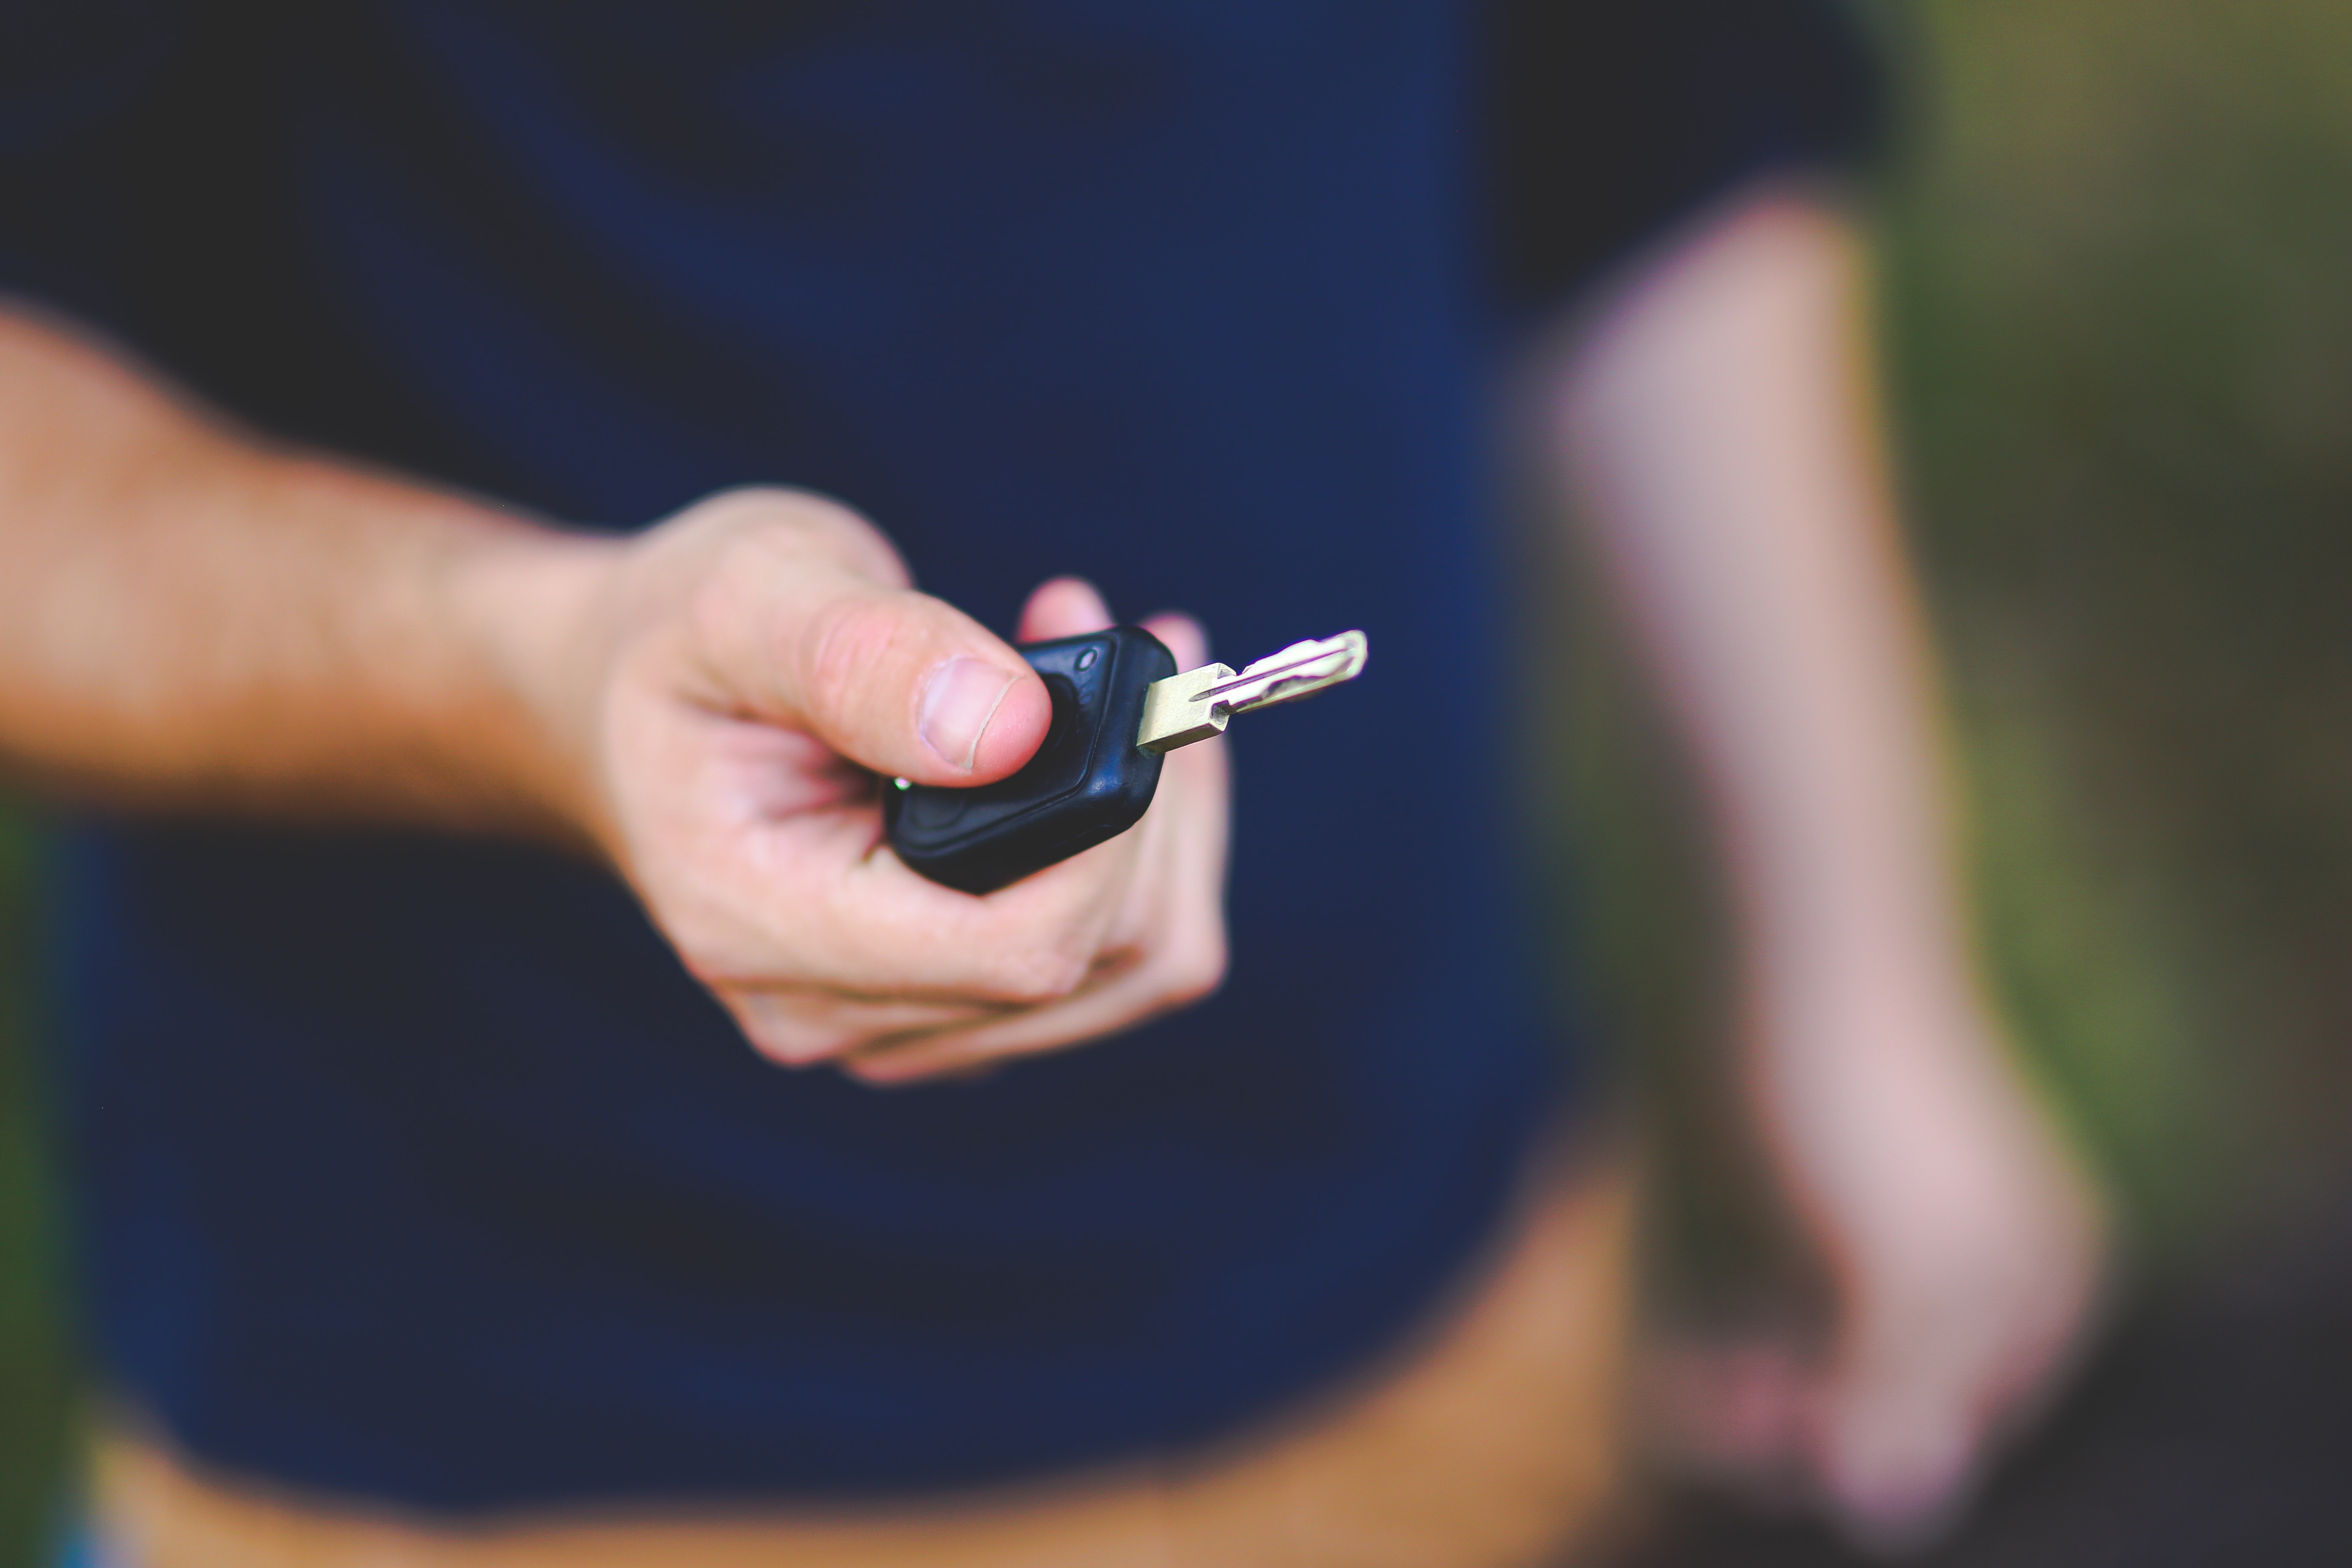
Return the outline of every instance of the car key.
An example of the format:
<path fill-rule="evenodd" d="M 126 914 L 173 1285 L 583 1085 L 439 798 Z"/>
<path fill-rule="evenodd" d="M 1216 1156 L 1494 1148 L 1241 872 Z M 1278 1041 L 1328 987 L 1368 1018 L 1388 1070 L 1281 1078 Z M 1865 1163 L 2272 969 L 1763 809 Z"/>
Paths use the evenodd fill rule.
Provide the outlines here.
<path fill-rule="evenodd" d="M 1355 678 L 1364 667 L 1369 643 L 1360 630 L 1293 645 L 1237 672 L 1220 663 L 1180 673 L 1168 648 L 1146 630 L 1122 626 L 1099 633 L 1026 645 L 1018 648 L 1046 683 L 1054 708 L 1050 731 L 1031 761 L 1009 778 L 967 790 L 919 784 L 899 777 L 885 792 L 886 827 L 891 847 L 908 866 L 935 881 L 974 894 L 992 891 L 1118 835 L 1139 821 L 1153 798 L 1166 752 L 1223 732 L 1234 714 L 1293 700 Z"/>

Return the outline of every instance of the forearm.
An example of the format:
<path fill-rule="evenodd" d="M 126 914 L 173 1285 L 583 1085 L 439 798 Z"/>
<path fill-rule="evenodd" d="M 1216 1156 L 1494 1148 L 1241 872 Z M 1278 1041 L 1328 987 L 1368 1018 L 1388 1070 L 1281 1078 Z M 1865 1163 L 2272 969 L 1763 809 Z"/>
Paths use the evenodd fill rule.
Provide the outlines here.
<path fill-rule="evenodd" d="M 1560 461 L 1698 766 L 1727 858 L 1742 947 L 1758 1005 L 1806 1012 L 1830 986 L 1849 1009 L 1875 987 L 1905 997 L 1969 986 L 1929 667 L 1916 595 L 1905 567 L 1872 409 L 1856 242 L 1843 221 L 1822 208 L 1784 197 L 1748 206 L 1666 261 L 1624 299 L 1567 363 L 1553 405 Z M 1832 1034 L 1800 1028 L 1763 1032 L 1779 1048 L 1803 1049 Z M 1926 1045 L 1897 1030 L 1882 1048 Z"/>
<path fill-rule="evenodd" d="M 1083 1042 L 1198 999 L 1222 973 L 1224 780 L 1212 747 L 1171 764 L 1139 829 L 982 900 L 929 882 L 887 854 L 875 775 L 959 788 L 1007 778 L 1033 757 L 1052 722 L 1049 689 L 1015 650 L 951 605 L 916 592 L 887 539 L 845 506 L 800 491 L 743 488 L 707 498 L 624 542 L 571 535 L 461 498 L 268 444 L 172 398 L 120 362 L 34 320 L 0 313 L 0 765 L 63 796 L 139 807 L 529 832 L 588 849 L 626 880 L 687 969 L 730 1008 L 755 1047 L 790 1066 L 833 1060 L 872 1082 L 901 1082 Z M 1059 582 L 1032 599 L 1027 635 L 1049 638 L 1112 624 L 1090 587 Z M 1197 628 L 1177 617 L 1152 624 L 1195 663 L 1205 658 Z"/>
<path fill-rule="evenodd" d="M 268 445 L 172 396 L 135 369 L 27 314 L 0 312 L 0 763 L 40 789 L 131 806 L 389 819 L 564 832 L 580 819 L 559 737 L 542 721 L 563 706 L 547 688 L 571 667 L 556 644 L 582 614 L 607 545 L 566 537 L 457 497 Z"/>

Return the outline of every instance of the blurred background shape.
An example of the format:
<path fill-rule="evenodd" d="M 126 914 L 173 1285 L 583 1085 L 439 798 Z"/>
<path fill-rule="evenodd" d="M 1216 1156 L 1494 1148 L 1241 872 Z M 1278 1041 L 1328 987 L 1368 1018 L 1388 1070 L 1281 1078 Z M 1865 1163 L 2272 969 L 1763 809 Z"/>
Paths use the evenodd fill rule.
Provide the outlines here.
<path fill-rule="evenodd" d="M 2050 1434 L 1997 1484 L 1984 1521 L 1945 1550 L 1948 1562 L 2147 1562 L 2210 1546 L 2170 1521 L 2238 1463 L 2243 1484 L 2214 1509 L 2288 1506 L 2261 1489 L 2323 1484 L 2352 1458 L 2352 1424 L 2315 1401 L 2352 1354 L 2352 1228 L 2328 1194 L 2347 1189 L 2352 1124 L 2352 5 L 2318 0 L 1864 0 L 1911 64 L 1903 155 L 1884 194 L 1883 308 L 1915 521 L 1953 673 L 1988 952 L 2042 1077 L 2121 1195 L 2141 1301 Z M 1558 759 L 1594 809 L 1580 847 L 1598 964 L 1667 1137 L 1662 1300 L 1692 1317 L 1763 1310 L 1789 1283 L 1774 1215 L 1755 1205 L 1711 1039 L 1723 1026 L 1705 942 L 1708 914 L 1664 748 L 1602 641 L 1591 648 Z M 0 829 L 0 1568 L 36 1563 L 55 1515 L 73 1380 L 30 1054 L 29 841 L 20 816 Z M 1839 1552 L 1820 1532 L 1676 1500 L 1654 1562 L 1824 1563 Z M 2303 1463 L 2283 1468 L 2238 1439 L 2265 1428 Z"/>
<path fill-rule="evenodd" d="M 39 1562 L 59 1510 L 74 1371 L 63 1320 L 54 1197 L 44 1152 L 37 1083 L 28 1044 L 33 993 L 28 983 L 34 937 L 28 924 L 29 833 L 21 813 L 0 814 L 0 1566 L 22 1568 Z"/>
<path fill-rule="evenodd" d="M 2039 1072 L 2120 1193 L 2139 1261 L 2159 1272 L 2200 1256 L 2230 1226 L 2340 1171 L 2352 1120 L 2352 643 L 2344 631 L 2352 534 L 2352 8 L 2318 0 L 1936 0 L 1863 6 L 1893 37 L 1905 84 L 1898 157 L 1879 195 L 1882 318 L 1911 517 L 1951 673 L 1986 950 Z M 1586 923 L 1643 1073 L 1666 1087 L 1686 1226 L 1739 1228 L 1709 1161 L 1725 1157 L 1710 1037 L 1724 1027 L 1704 933 L 1712 923 L 1674 766 L 1599 619 L 1561 753 L 1597 824 L 1572 850 L 1587 868 Z"/>
<path fill-rule="evenodd" d="M 2008 1 L 1920 5 L 1923 74 L 1914 153 L 1888 215 L 1886 315 L 1923 549 L 1959 675 L 1991 943 L 2020 1013 L 2125 1189 L 2147 1246 L 2168 1250 L 2242 1203 L 2340 1165 L 2352 1089 L 2352 645 L 2343 631 L 2352 512 L 2352 8 L 2309 0 L 2204 5 L 2180 0 Z"/>
<path fill-rule="evenodd" d="M 1904 61 L 1903 135 L 1879 204 L 1881 316 L 1913 525 L 1952 679 L 1986 953 L 2037 1074 L 2120 1197 L 2130 1279 L 2115 1333 L 2048 1429 L 1998 1478 L 1977 1520 L 1927 1560 L 1952 1564 L 2352 1562 L 2352 1502 L 2339 1501 L 2352 1426 L 2339 1394 L 2352 1367 L 2352 647 L 2345 629 L 2352 545 L 2352 7 L 2310 0 L 2204 5 L 2183 0 L 1882 0 L 1864 5 Z M 1583 921 L 1666 1142 L 1657 1296 L 1671 1321 L 1724 1332 L 1801 1310 L 1804 1281 L 1732 1110 L 1710 906 L 1672 756 L 1600 621 L 1561 753 L 1592 810 L 1571 851 L 1587 868 Z M 1855 1560 L 1823 1530 L 1787 1517 L 1676 1495 L 1641 1563 L 1824 1564 Z"/>

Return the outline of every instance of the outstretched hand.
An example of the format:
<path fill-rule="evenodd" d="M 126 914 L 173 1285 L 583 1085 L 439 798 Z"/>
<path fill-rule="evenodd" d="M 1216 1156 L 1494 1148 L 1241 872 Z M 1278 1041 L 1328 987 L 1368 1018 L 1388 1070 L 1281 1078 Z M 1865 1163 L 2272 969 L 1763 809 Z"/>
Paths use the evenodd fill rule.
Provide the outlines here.
<path fill-rule="evenodd" d="M 1051 723 L 1048 692 L 1018 653 L 957 609 L 913 591 L 903 565 L 879 532 L 841 506 L 796 491 L 728 492 L 679 514 L 617 552 L 569 667 L 580 677 L 553 700 L 582 776 L 578 823 L 632 885 L 692 973 L 716 994 L 760 1051 L 791 1067 L 829 1062 L 877 1085 L 977 1070 L 1013 1055 L 1055 1049 L 1118 1031 L 1208 994 L 1223 978 L 1226 782 L 1221 745 L 1211 742 L 1170 757 L 1151 810 L 1129 833 L 983 899 L 937 886 L 900 864 L 885 841 L 877 776 L 964 788 L 1010 775 L 1033 755 Z M 1024 640 L 1074 635 L 1113 624 L 1091 586 L 1064 578 L 1036 591 L 1020 627 Z M 1192 621 L 1171 615 L 1146 623 L 1187 668 L 1206 660 L 1203 637 Z"/>

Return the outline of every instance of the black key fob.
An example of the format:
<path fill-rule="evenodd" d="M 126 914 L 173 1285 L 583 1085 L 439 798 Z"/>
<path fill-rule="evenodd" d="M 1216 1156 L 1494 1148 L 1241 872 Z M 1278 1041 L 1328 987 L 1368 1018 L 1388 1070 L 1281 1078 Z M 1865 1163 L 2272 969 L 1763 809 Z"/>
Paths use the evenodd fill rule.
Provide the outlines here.
<path fill-rule="evenodd" d="M 934 881 L 973 894 L 988 893 L 1118 835 L 1141 818 L 1156 791 L 1164 758 L 1137 746 L 1147 687 L 1178 672 L 1173 656 L 1155 637 L 1139 627 L 1122 626 L 1096 634 L 1025 645 L 1019 649 L 1044 679 L 1053 702 L 1052 728 L 1032 761 L 1007 779 L 971 789 L 956 789 L 891 781 L 884 789 L 885 821 L 890 844 L 903 862 Z"/>

